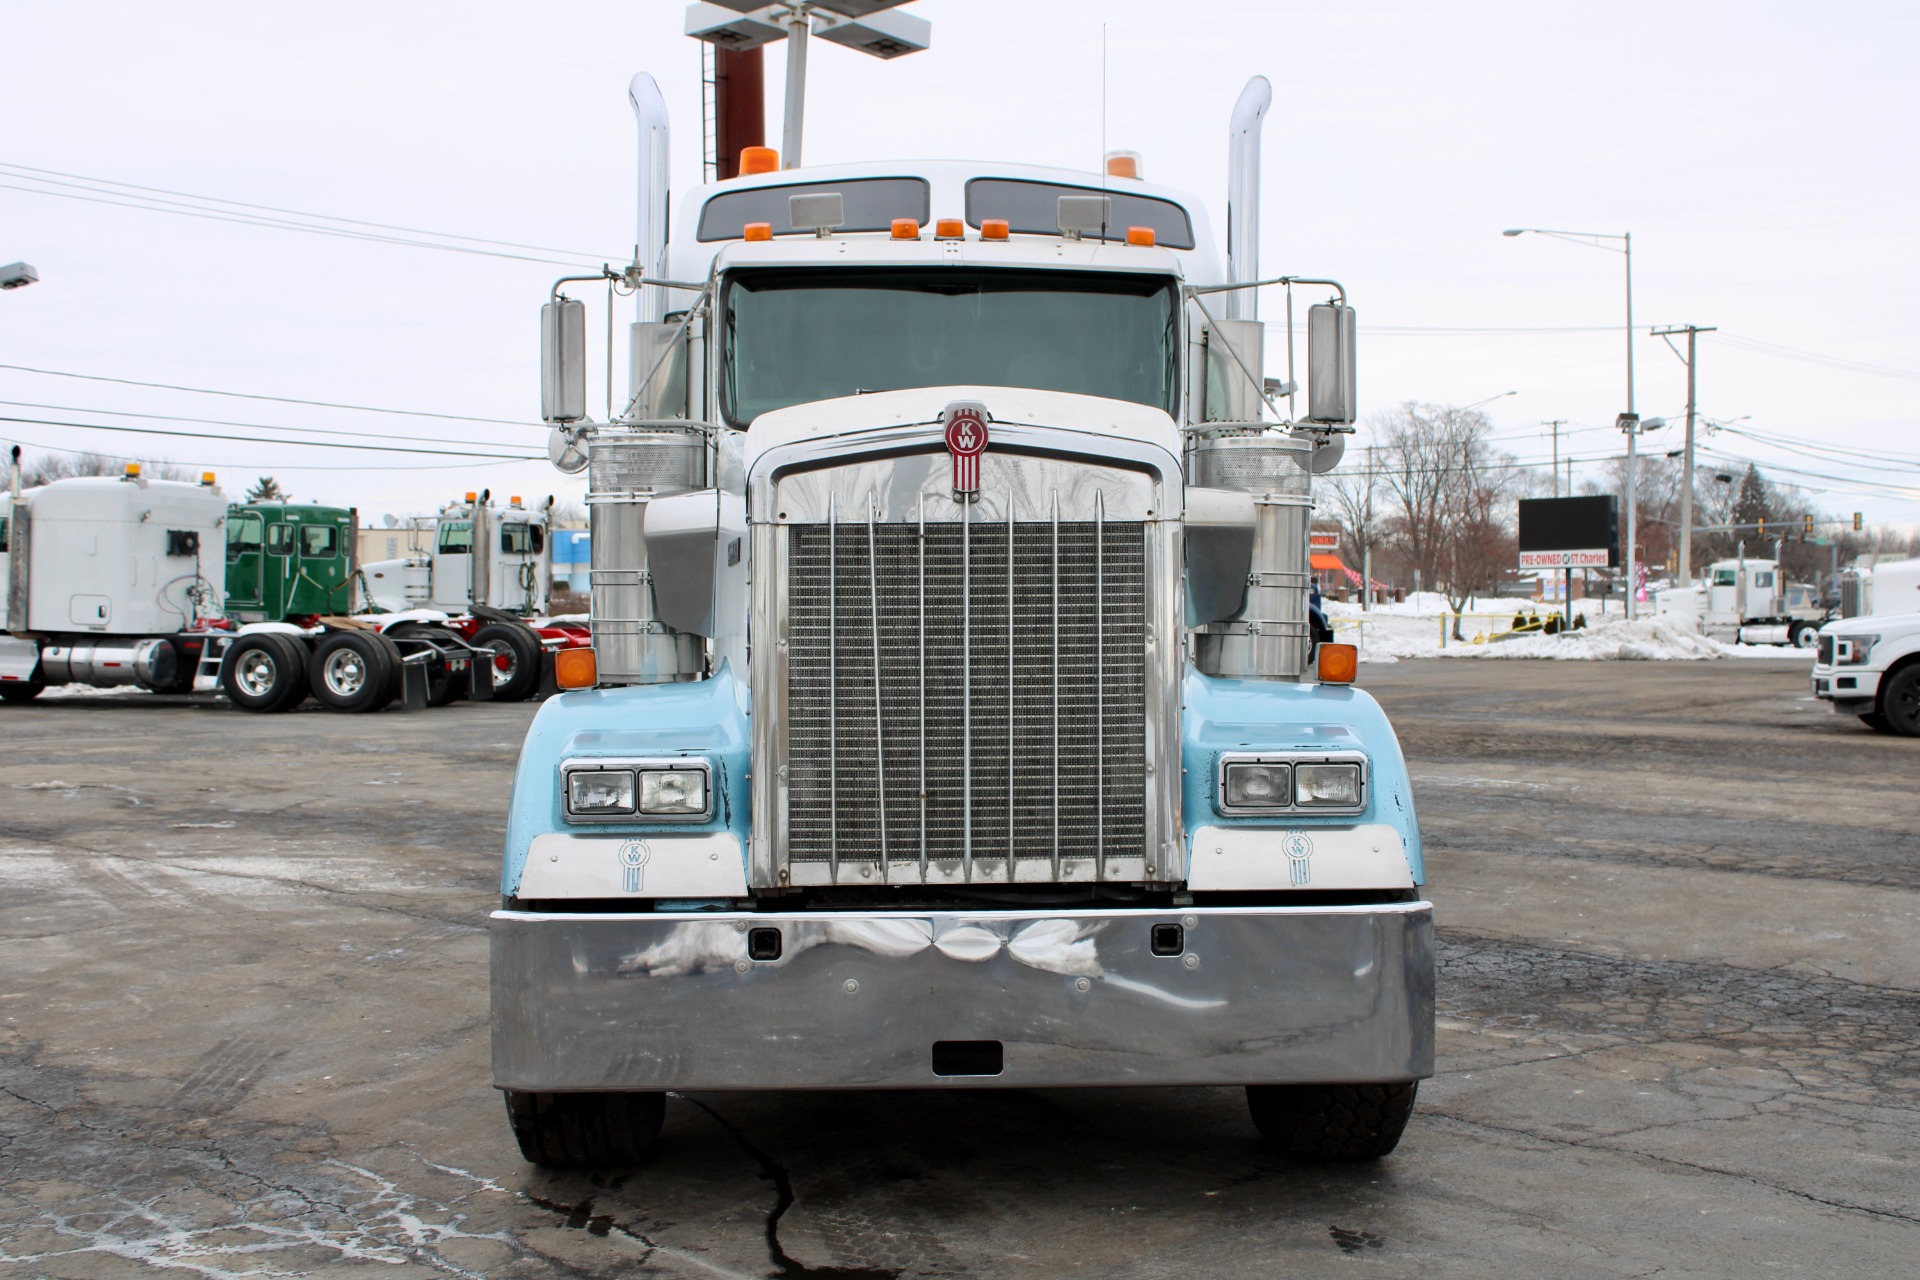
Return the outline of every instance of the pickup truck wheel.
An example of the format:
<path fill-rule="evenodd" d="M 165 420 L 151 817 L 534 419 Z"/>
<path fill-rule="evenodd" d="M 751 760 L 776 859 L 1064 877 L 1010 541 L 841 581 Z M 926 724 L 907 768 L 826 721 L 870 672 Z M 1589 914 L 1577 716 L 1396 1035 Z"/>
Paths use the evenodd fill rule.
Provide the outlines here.
<path fill-rule="evenodd" d="M 37 697 L 46 686 L 39 682 L 11 681 L 0 684 L 0 700 L 11 703 L 26 703 Z"/>
<path fill-rule="evenodd" d="M 391 676 L 385 647 L 373 636 L 357 631 L 340 631 L 327 636 L 314 648 L 309 665 L 309 681 L 314 696 L 331 710 L 354 713 L 374 711 L 383 706 Z"/>
<path fill-rule="evenodd" d="M 1885 717 L 1877 712 L 1871 712 L 1858 715 L 1859 720 L 1869 728 L 1877 732 L 1890 732 L 1891 728 Z"/>
<path fill-rule="evenodd" d="M 664 1119 L 664 1092 L 582 1093 L 536 1093 L 507 1090 L 503 1092 L 510 1124 L 525 1160 L 548 1168 L 586 1168 L 637 1164 L 652 1146 Z"/>
<path fill-rule="evenodd" d="M 1392 1084 L 1247 1085 L 1248 1102 L 1254 1123 L 1269 1146 L 1294 1159 L 1319 1162 L 1375 1160 L 1394 1151 L 1412 1112 L 1417 1091 L 1417 1081 Z"/>
<path fill-rule="evenodd" d="M 1920 737 L 1920 664 L 1906 666 L 1892 675 L 1883 686 L 1880 697 L 1879 713 L 1893 732 L 1905 737 Z"/>
<path fill-rule="evenodd" d="M 476 631 L 472 642 L 476 648 L 491 651 L 495 657 L 493 699 L 500 701 L 521 701 L 531 696 L 538 686 L 543 655 L 538 635 L 525 626 L 491 623 Z"/>
<path fill-rule="evenodd" d="M 267 713 L 286 711 L 303 699 L 307 692 L 304 646 L 288 637 L 275 633 L 257 633 L 238 637 L 228 648 L 221 665 L 220 684 L 228 699 L 243 710 Z"/>

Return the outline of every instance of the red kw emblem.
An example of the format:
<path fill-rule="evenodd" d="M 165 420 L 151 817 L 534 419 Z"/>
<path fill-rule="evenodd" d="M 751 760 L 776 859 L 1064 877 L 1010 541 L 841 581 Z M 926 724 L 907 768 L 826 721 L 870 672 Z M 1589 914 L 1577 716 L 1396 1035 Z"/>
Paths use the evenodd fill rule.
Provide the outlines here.
<path fill-rule="evenodd" d="M 988 445 L 987 414 L 983 405 L 970 402 L 955 402 L 942 411 L 945 428 L 945 442 L 953 461 L 952 488 L 956 496 L 972 496 L 978 493 L 980 485 L 979 457 Z"/>

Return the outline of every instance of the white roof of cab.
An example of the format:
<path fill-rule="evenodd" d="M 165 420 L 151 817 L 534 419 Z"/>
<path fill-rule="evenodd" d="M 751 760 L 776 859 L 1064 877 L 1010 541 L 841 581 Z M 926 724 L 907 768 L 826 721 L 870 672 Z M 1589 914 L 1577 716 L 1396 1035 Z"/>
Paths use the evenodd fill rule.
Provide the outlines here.
<path fill-rule="evenodd" d="M 1184 208 L 1192 225 L 1194 248 L 1147 250 L 1101 241 L 1070 242 L 1059 236 L 1016 232 L 1006 244 L 980 242 L 977 228 L 967 225 L 963 260 L 969 265 L 1072 266 L 1121 269 L 1175 270 L 1189 285 L 1224 283 L 1224 265 L 1205 206 L 1192 194 L 1131 179 L 1111 178 L 1082 170 L 974 161 L 916 160 L 835 165 L 779 171 L 699 186 L 681 202 L 669 251 L 669 276 L 687 282 L 705 280 L 721 250 L 744 243 L 735 239 L 701 242 L 697 238 L 701 211 L 707 200 L 718 194 L 761 188 L 865 178 L 920 178 L 929 184 L 930 216 L 920 241 L 891 241 L 887 232 L 836 232 L 825 240 L 790 234 L 751 246 L 765 262 L 844 261 L 851 265 L 856 258 L 810 258 L 822 244 L 872 245 L 874 256 L 858 262 L 941 261 L 940 251 L 957 243 L 932 241 L 932 223 L 942 217 L 965 217 L 967 183 L 973 179 L 992 178 L 1048 183 L 1170 201 Z M 1058 252 L 1063 246 L 1082 254 L 1114 253 L 1112 261 L 1080 259 Z M 1126 255 L 1163 254 L 1152 267 L 1135 267 Z"/>

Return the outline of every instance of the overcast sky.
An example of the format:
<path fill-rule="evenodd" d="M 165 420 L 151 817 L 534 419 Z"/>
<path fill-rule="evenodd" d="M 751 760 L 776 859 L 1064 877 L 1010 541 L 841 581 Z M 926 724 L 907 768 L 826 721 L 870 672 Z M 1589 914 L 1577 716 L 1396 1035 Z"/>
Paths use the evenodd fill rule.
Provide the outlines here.
<path fill-rule="evenodd" d="M 1196 191 L 1223 220 L 1227 113 L 1248 75 L 1266 73 L 1277 91 L 1266 129 L 1262 267 L 1341 278 L 1360 313 L 1362 413 L 1413 400 L 1487 405 L 1506 446 L 1529 462 L 1550 454 L 1543 420 L 1564 418 L 1580 473 L 1598 476 L 1626 395 L 1621 256 L 1501 228 L 1529 226 L 1632 233 L 1636 322 L 1720 326 L 1700 340 L 1699 407 L 1732 427 L 1702 440 L 1703 466 L 1756 458 L 1775 479 L 1801 481 L 1831 513 L 1920 522 L 1920 216 L 1912 133 L 1920 114 L 1920 5 L 1888 3 L 1343 4 L 920 0 L 909 9 L 934 23 L 931 51 L 887 62 L 815 44 L 805 154 L 812 163 L 951 156 L 1095 168 L 1104 145 L 1141 151 L 1147 179 Z M 337 443 L 539 453 L 537 310 L 561 266 L 130 209 L 39 170 L 410 228 L 566 250 L 565 262 L 622 261 L 633 241 L 635 146 L 624 86 L 636 69 L 656 75 L 673 114 L 676 191 L 700 181 L 699 53 L 673 0 L 547 5 L 347 2 L 321 8 L 188 3 L 11 4 L 0 94 L 0 262 L 31 261 L 42 281 L 0 296 L 0 364 L 178 386 L 500 420 L 471 422 L 227 398 L 0 369 L 0 415 L 241 436 L 239 441 L 136 435 L 5 420 L 0 438 L 213 467 L 231 488 L 270 472 L 299 498 L 360 506 L 364 517 L 425 512 L 469 489 L 569 498 L 583 487 L 544 464 L 296 447 L 254 424 L 326 428 Z M 1657 338 L 1636 337 L 1639 412 L 1675 420 L 1647 449 L 1679 447 L 1685 369 Z M 769 57 L 769 138 L 778 138 L 782 47 Z M 216 420 L 241 426 L 107 416 L 107 410 Z"/>

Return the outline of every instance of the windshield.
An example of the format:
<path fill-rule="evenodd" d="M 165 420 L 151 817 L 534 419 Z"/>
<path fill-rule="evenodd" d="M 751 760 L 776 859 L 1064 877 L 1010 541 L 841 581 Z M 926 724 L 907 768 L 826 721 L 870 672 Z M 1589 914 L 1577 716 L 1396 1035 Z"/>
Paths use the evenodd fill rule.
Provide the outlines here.
<path fill-rule="evenodd" d="M 1104 396 L 1176 411 L 1177 285 L 1163 276 L 947 268 L 920 269 L 786 270 L 736 274 L 724 294 L 724 401 L 728 423 L 745 427 L 763 413 L 803 403 L 865 392 L 964 384 L 1009 386 Z"/>

